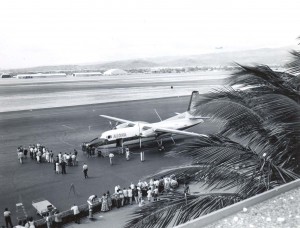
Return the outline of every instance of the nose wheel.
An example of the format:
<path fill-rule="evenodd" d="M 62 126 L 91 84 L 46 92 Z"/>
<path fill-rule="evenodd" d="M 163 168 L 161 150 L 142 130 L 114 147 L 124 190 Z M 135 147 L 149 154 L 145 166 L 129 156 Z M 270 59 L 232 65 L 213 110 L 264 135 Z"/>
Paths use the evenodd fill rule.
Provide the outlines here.
<path fill-rule="evenodd" d="M 158 149 L 160 152 L 165 150 L 165 149 L 162 143 L 162 140 L 158 141 L 157 140 L 158 145 Z"/>

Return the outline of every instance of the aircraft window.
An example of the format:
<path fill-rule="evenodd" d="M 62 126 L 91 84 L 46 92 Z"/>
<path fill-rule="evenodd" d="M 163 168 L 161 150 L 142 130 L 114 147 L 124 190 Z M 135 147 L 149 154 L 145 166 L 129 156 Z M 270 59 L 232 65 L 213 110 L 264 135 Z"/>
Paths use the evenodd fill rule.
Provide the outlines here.
<path fill-rule="evenodd" d="M 111 137 L 111 135 L 108 135 L 107 138 L 110 139 Z"/>

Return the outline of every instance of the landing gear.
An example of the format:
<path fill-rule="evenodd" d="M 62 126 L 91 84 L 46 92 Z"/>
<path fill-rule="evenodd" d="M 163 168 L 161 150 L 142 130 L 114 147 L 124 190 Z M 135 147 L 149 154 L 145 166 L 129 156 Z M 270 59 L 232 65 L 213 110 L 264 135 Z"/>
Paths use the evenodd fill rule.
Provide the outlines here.
<path fill-rule="evenodd" d="M 159 145 L 161 146 L 158 146 L 158 150 L 161 152 L 165 150 L 164 146 L 163 145 Z"/>
<path fill-rule="evenodd" d="M 162 143 L 162 139 L 159 141 L 157 141 L 158 145 L 158 149 L 160 152 L 165 150 L 165 149 Z"/>

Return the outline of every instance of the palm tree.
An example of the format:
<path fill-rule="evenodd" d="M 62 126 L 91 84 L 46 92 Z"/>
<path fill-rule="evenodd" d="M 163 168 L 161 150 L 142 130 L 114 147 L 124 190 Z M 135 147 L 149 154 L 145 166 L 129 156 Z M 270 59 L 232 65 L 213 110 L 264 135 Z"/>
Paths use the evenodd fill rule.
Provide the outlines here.
<path fill-rule="evenodd" d="M 165 227 L 169 225 L 177 225 L 211 212 L 293 180 L 300 177 L 300 128 L 300 77 L 296 75 L 300 74 L 300 52 L 292 51 L 293 60 L 288 64 L 289 70 L 285 72 L 277 72 L 264 65 L 250 66 L 239 65 L 240 70 L 231 75 L 227 80 L 227 86 L 204 95 L 199 96 L 195 109 L 194 114 L 199 115 L 210 115 L 213 121 L 219 124 L 220 132 L 207 138 L 191 138 L 183 147 L 179 147 L 168 153 L 168 156 L 182 156 L 191 158 L 191 162 L 180 167 L 173 167 L 160 172 L 157 176 L 175 174 L 179 179 L 188 177 L 189 180 L 213 189 L 235 189 L 235 193 L 193 194 L 185 196 L 178 192 L 164 195 L 161 201 L 147 205 L 141 210 L 135 212 L 134 217 L 124 227 Z M 204 177 L 208 177 L 206 183 L 202 182 Z"/>

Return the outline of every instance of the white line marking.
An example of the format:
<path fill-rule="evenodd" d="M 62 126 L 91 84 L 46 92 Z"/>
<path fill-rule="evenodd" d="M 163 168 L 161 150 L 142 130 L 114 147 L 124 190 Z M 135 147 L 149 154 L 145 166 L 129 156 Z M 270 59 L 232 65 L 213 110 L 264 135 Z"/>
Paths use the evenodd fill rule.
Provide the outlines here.
<path fill-rule="evenodd" d="M 71 127 L 66 125 L 62 125 L 62 126 L 70 129 L 75 130 L 75 129 Z"/>

